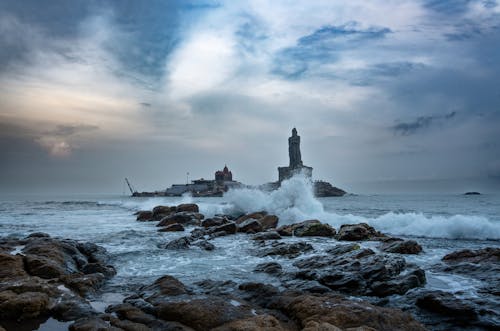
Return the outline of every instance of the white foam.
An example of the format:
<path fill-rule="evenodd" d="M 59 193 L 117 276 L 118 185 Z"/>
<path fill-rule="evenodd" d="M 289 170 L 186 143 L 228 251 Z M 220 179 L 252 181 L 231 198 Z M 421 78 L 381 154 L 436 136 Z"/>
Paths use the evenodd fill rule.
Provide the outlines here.
<path fill-rule="evenodd" d="M 302 221 L 309 219 L 317 219 L 330 224 L 337 228 L 343 224 L 351 224 L 363 222 L 368 223 L 384 233 L 395 235 L 417 236 L 435 238 L 468 239 L 500 239 L 500 222 L 491 220 L 486 217 L 478 215 L 428 216 L 421 213 L 397 213 L 391 212 L 375 218 L 369 218 L 351 215 L 341 215 L 334 212 L 326 212 L 319 200 L 314 197 L 312 182 L 301 174 L 283 182 L 279 189 L 271 192 L 266 192 L 256 189 L 240 189 L 230 190 L 224 197 L 228 204 L 222 208 L 227 211 L 232 209 L 244 213 L 265 210 L 280 217 L 280 225 Z M 202 207 L 202 212 L 211 211 L 208 206 Z"/>

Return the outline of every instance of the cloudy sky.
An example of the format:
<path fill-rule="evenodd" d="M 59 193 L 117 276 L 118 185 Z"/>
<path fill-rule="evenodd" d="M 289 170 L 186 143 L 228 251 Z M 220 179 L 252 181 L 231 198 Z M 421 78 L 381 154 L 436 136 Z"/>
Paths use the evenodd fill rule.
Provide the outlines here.
<path fill-rule="evenodd" d="M 128 176 L 139 190 L 163 189 L 173 183 L 185 181 L 186 176 L 212 178 L 213 172 L 227 164 L 238 181 L 254 184 L 277 180 L 277 166 L 288 164 L 287 138 L 295 125 L 302 138 L 303 163 L 314 167 L 314 178 L 327 180 L 351 192 L 435 190 L 439 191 L 500 190 L 500 0 L 396 0 L 294 1 L 130 1 L 2 0 L 0 4 L 0 192 L 123 192 L 123 178 Z"/>

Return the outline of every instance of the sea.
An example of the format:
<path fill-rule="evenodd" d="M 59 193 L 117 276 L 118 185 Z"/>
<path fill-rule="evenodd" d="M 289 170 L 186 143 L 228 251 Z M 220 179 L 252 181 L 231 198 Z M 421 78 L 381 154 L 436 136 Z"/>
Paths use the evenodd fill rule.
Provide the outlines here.
<path fill-rule="evenodd" d="M 93 307 L 101 311 L 109 304 L 118 303 L 141 285 L 150 283 L 159 277 L 168 274 L 176 277 L 188 285 L 207 279 L 220 280 L 231 280 L 236 282 L 255 281 L 279 285 L 276 279 L 269 275 L 252 272 L 256 265 L 263 262 L 275 261 L 275 257 L 255 257 L 255 243 L 245 234 L 215 238 L 212 242 L 217 248 L 213 251 L 206 251 L 196 248 L 174 251 L 161 248 L 169 241 L 188 234 L 189 228 L 183 233 L 158 232 L 154 222 L 137 222 L 134 213 L 140 210 L 149 210 L 158 205 L 176 205 L 182 203 L 197 203 L 205 217 L 229 213 L 234 214 L 265 210 L 280 217 L 279 225 L 315 219 L 328 223 L 337 229 L 340 225 L 364 222 L 389 235 L 417 240 L 423 247 L 423 253 L 405 257 L 408 262 L 417 264 L 426 270 L 427 283 L 425 287 L 451 292 L 463 298 L 479 296 L 476 290 L 480 285 L 480 280 L 433 270 L 432 266 L 440 263 L 442 257 L 450 252 L 463 249 L 477 249 L 487 247 L 500 247 L 500 194 L 463 195 L 459 193 L 449 194 L 408 194 L 390 195 L 366 194 L 346 195 L 342 197 L 315 198 L 310 183 L 302 178 L 292 178 L 275 191 L 265 192 L 254 189 L 244 189 L 229 191 L 222 197 L 198 198 L 188 196 L 143 198 L 115 195 L 4 197 L 0 202 L 0 236 L 23 237 L 34 232 L 44 232 L 53 236 L 93 242 L 105 247 L 111 255 L 110 263 L 116 267 L 117 273 L 92 300 Z M 318 253 L 339 243 L 335 239 L 319 238 L 292 238 L 287 240 L 308 240 Z M 291 259 L 277 259 L 285 268 L 293 268 Z M 366 242 L 361 245 L 377 250 L 377 242 Z"/>

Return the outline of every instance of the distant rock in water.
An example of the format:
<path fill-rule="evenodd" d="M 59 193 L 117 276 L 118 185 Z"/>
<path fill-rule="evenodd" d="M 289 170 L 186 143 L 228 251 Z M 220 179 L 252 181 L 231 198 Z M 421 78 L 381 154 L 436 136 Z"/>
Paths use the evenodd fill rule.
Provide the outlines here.
<path fill-rule="evenodd" d="M 326 197 L 343 196 L 347 193 L 343 190 L 334 186 L 328 182 L 324 181 L 315 181 L 314 184 L 314 192 L 316 197 Z"/>
<path fill-rule="evenodd" d="M 481 193 L 476 191 L 472 191 L 464 193 L 464 195 L 481 195 Z"/>

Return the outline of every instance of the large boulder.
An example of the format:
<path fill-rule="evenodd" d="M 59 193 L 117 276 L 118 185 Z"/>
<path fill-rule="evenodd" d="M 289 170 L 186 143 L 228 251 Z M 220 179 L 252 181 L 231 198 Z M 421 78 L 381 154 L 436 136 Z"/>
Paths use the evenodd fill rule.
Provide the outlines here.
<path fill-rule="evenodd" d="M 157 230 L 160 232 L 174 232 L 183 231 L 185 230 L 183 226 L 181 224 L 177 223 L 173 223 L 173 224 L 168 225 Z"/>
<path fill-rule="evenodd" d="M 262 257 L 267 256 L 284 256 L 290 258 L 294 258 L 303 253 L 308 252 L 313 250 L 312 245 L 306 242 L 285 243 L 283 242 L 272 242 L 271 244 L 264 246 L 264 248 L 258 251 L 257 255 Z"/>
<path fill-rule="evenodd" d="M 471 320 L 475 320 L 479 317 L 477 311 L 470 305 L 469 305 L 464 301 L 447 292 L 437 291 L 427 293 L 417 298 L 416 304 L 421 308 L 438 314 L 449 316 L 459 319 Z"/>
<path fill-rule="evenodd" d="M 238 230 L 238 226 L 233 222 L 228 222 L 228 223 L 210 228 L 210 233 L 214 234 L 215 233 L 224 232 L 227 234 L 235 234 Z"/>
<path fill-rule="evenodd" d="M 336 238 L 337 240 L 348 241 L 378 240 L 385 237 L 385 235 L 377 231 L 372 227 L 365 223 L 360 223 L 358 224 L 352 224 L 342 225 L 339 229 Z"/>
<path fill-rule="evenodd" d="M 442 260 L 448 263 L 460 263 L 464 262 L 471 263 L 478 263 L 489 262 L 500 263 L 500 248 L 495 248 L 487 247 L 487 248 L 475 250 L 471 250 L 467 249 L 453 252 L 444 256 Z"/>
<path fill-rule="evenodd" d="M 2 291 L 0 294 L 0 320 L 22 320 L 34 318 L 48 314 L 50 308 L 49 303 L 49 297 L 46 293 L 36 292 L 24 292 L 19 294 L 12 291 Z"/>
<path fill-rule="evenodd" d="M 277 227 L 279 220 L 278 216 L 274 215 L 265 215 L 265 216 L 259 219 L 259 221 L 262 226 L 263 230 L 271 229 L 275 229 Z"/>
<path fill-rule="evenodd" d="M 212 331 L 288 331 L 282 327 L 280 323 L 274 316 L 265 314 L 267 315 L 259 315 L 243 319 L 230 322 L 218 327 L 211 330 Z"/>
<path fill-rule="evenodd" d="M 243 215 L 237 218 L 236 217 L 235 223 L 238 224 L 239 224 L 249 219 L 254 219 L 259 220 L 263 218 L 263 217 L 267 215 L 267 212 L 263 211 L 259 211 L 261 212 L 255 212 Z"/>
<path fill-rule="evenodd" d="M 148 221 L 153 221 L 154 219 L 153 212 L 151 211 L 140 211 L 136 213 L 138 214 L 137 215 L 136 220 L 139 221 L 143 222 Z"/>
<path fill-rule="evenodd" d="M 381 245 L 380 249 L 385 252 L 391 253 L 408 254 L 417 254 L 422 252 L 422 248 L 416 241 L 412 240 L 390 240 L 392 241 L 385 242 Z"/>
<path fill-rule="evenodd" d="M 184 225 L 194 225 L 196 226 L 201 224 L 201 219 L 203 219 L 203 215 L 201 214 L 189 212 L 177 212 L 164 217 L 160 221 L 156 226 L 162 227 L 178 223 Z"/>
<path fill-rule="evenodd" d="M 191 239 L 188 237 L 180 237 L 180 238 L 173 240 L 167 243 L 164 247 L 166 249 L 176 250 L 179 249 L 187 249 L 189 248 L 191 243 Z"/>
<path fill-rule="evenodd" d="M 335 234 L 335 229 L 330 226 L 331 225 L 321 223 L 319 220 L 307 220 L 302 222 L 293 224 L 284 225 L 278 228 L 277 231 L 280 235 L 285 236 L 290 236 L 294 235 L 299 237 L 314 236 L 333 237 Z"/>
<path fill-rule="evenodd" d="M 160 303 L 157 307 L 157 314 L 161 319 L 169 321 L 176 321 L 188 326 L 196 330 L 209 330 L 213 328 L 218 327 L 233 321 L 254 317 L 251 307 L 243 303 L 233 300 L 232 301 L 215 296 L 208 295 L 208 296 L 189 298 Z"/>
<path fill-rule="evenodd" d="M 24 269 L 23 257 L 20 255 L 12 255 L 5 253 L 0 253 L 0 280 L 26 276 L 28 275 Z"/>
<path fill-rule="evenodd" d="M 186 212 L 199 213 L 199 208 L 197 204 L 190 203 L 188 204 L 181 204 L 177 206 L 176 211 L 179 212 Z"/>
<path fill-rule="evenodd" d="M 260 232 L 264 229 L 263 228 L 261 224 L 258 220 L 251 218 L 250 218 L 237 225 L 238 231 L 238 232 L 249 233 L 255 233 Z"/>

